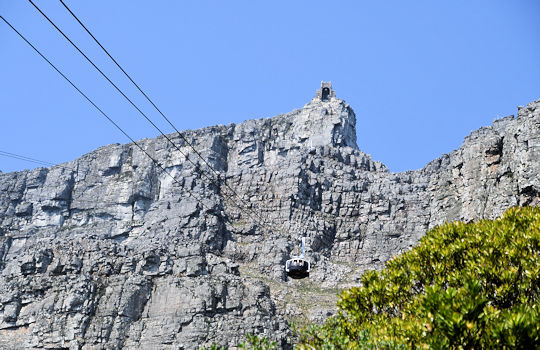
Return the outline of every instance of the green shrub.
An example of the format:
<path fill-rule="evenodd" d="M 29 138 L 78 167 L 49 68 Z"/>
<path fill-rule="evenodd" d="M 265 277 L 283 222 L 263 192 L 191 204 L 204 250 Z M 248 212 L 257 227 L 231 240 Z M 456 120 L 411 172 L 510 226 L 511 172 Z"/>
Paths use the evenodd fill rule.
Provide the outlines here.
<path fill-rule="evenodd" d="M 265 337 L 261 337 L 251 334 L 247 334 L 245 342 L 239 344 L 240 349 L 263 350 L 277 350 L 277 345 L 275 341 L 271 341 Z"/>
<path fill-rule="evenodd" d="M 490 348 L 527 349 L 540 348 L 540 316 L 539 303 L 540 279 L 540 209 L 531 207 L 508 209 L 499 220 L 485 220 L 467 224 L 459 222 L 445 224 L 428 232 L 417 247 L 389 261 L 384 270 L 366 272 L 362 278 L 362 286 L 345 290 L 339 295 L 338 306 L 339 312 L 322 326 L 313 326 L 300 332 L 298 348 L 339 349 L 375 348 L 380 349 L 413 348 L 455 349 Z"/>

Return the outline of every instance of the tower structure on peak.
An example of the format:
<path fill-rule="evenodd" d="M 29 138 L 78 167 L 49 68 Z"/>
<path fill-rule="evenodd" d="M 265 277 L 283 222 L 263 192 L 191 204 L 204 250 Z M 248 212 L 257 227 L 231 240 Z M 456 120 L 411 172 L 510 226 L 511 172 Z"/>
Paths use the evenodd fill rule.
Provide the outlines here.
<path fill-rule="evenodd" d="M 332 86 L 331 82 L 325 82 L 321 81 L 321 89 L 317 90 L 315 98 L 322 101 L 328 101 L 333 98 L 335 98 L 335 92 L 332 88 Z"/>

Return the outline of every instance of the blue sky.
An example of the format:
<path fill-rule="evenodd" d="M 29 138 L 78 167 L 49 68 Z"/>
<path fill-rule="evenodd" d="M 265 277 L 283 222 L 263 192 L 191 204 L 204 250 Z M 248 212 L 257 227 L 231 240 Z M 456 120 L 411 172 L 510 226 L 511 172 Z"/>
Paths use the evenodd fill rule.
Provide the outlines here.
<path fill-rule="evenodd" d="M 346 100 L 357 113 L 358 146 L 395 172 L 422 168 L 428 162 L 457 148 L 470 131 L 492 123 L 493 119 L 516 113 L 516 107 L 540 98 L 540 2 L 535 0 L 439 1 L 150 1 L 135 0 L 99 1 L 65 0 L 68 5 L 143 88 L 180 130 L 201 128 L 208 125 L 238 123 L 252 118 L 269 117 L 301 107 L 312 98 L 322 79 L 332 81 L 338 97 Z M 1 66 L 0 103 L 1 107 L 0 150 L 19 154 L 55 163 L 69 161 L 105 144 L 128 142 L 13 32 L 0 21 Z M 0 13 L 18 29 L 136 139 L 154 137 L 158 134 L 137 113 L 43 18 L 27 1 L 3 0 L 0 4 Z M 35 0 L 37 4 L 166 131 L 173 132 L 143 99 L 57 1 Z M 5 172 L 33 168 L 34 164 L 0 156 L 0 170 Z"/>

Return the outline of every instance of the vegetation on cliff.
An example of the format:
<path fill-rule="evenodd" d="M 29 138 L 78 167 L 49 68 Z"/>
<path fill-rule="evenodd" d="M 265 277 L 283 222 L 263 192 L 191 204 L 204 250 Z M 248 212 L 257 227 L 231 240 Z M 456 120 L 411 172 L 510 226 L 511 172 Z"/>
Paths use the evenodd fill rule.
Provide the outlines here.
<path fill-rule="evenodd" d="M 321 326 L 313 326 L 300 332 L 298 348 L 310 349 L 403 348 L 536 348 L 540 346 L 540 208 L 527 207 L 508 209 L 498 220 L 483 220 L 476 223 L 453 222 L 437 227 L 426 234 L 417 247 L 389 261 L 384 270 L 367 272 L 363 277 L 361 286 L 345 290 L 340 294 L 338 303 L 339 313 Z"/>

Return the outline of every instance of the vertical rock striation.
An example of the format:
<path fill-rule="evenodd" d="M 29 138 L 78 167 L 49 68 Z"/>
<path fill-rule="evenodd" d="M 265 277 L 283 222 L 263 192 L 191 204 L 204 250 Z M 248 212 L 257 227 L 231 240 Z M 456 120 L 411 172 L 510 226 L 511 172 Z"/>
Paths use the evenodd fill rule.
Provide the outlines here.
<path fill-rule="evenodd" d="M 325 84 L 316 97 L 302 108 L 270 119 L 249 120 L 241 124 L 211 127 L 183 133 L 219 175 L 219 179 L 177 134 L 168 135 L 183 152 L 172 146 L 163 137 L 139 142 L 167 170 L 166 174 L 132 144 L 105 146 L 71 162 L 47 168 L 0 174 L 0 348 L 133 349 L 195 349 L 213 344 L 234 346 L 248 333 L 259 334 L 278 341 L 282 348 L 290 347 L 288 321 L 320 321 L 333 312 L 336 289 L 356 284 L 365 269 L 380 268 L 388 259 L 416 244 L 428 228 L 447 221 L 498 217 L 508 206 L 537 205 L 540 197 L 540 100 L 519 109 L 517 117 L 508 116 L 470 134 L 460 148 L 431 162 L 422 170 L 392 173 L 357 148 L 354 111 Z M 308 281 L 288 281 L 282 263 L 298 250 L 301 236 L 307 236 L 313 271 Z"/>

